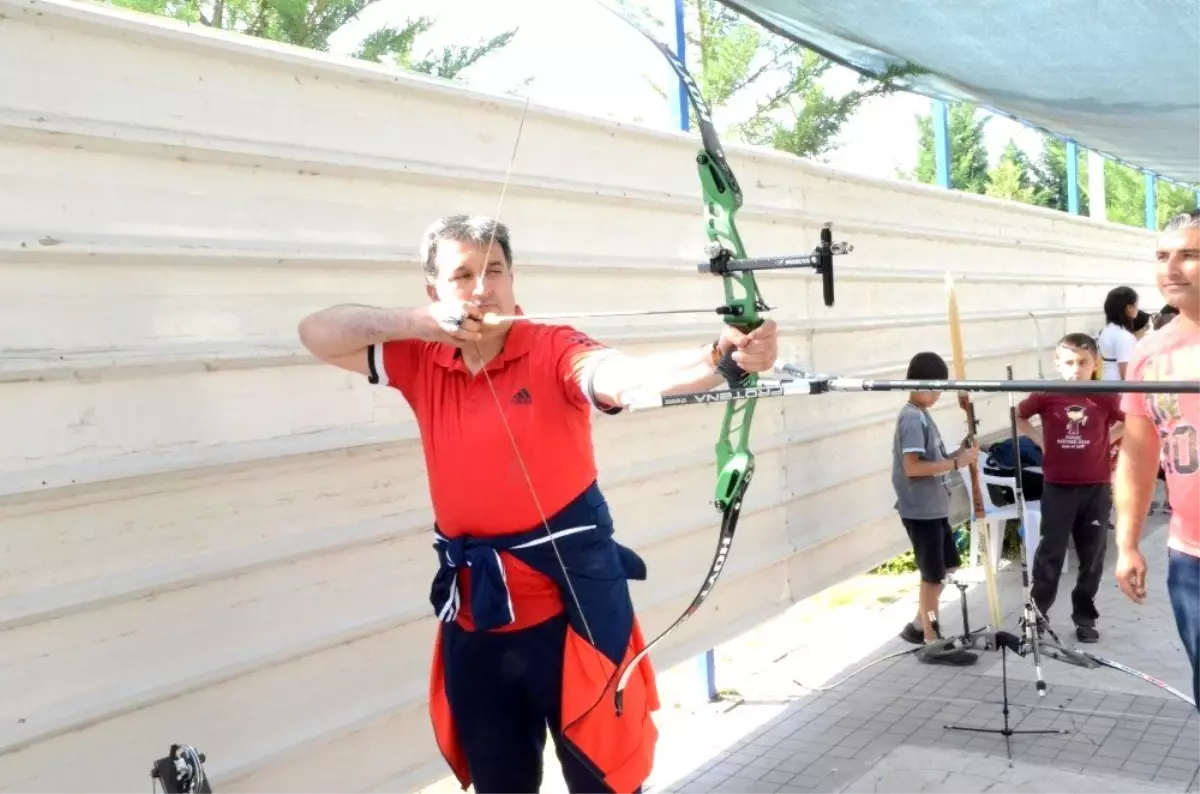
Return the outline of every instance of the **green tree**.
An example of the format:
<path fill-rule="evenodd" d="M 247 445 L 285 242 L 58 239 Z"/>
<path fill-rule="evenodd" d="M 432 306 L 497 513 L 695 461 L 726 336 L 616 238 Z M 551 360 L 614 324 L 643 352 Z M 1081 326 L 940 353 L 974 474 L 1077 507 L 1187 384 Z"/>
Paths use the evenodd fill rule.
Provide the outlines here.
<path fill-rule="evenodd" d="M 832 94 L 821 82 L 835 64 L 812 51 L 764 29 L 716 0 L 687 0 L 687 17 L 691 23 L 687 38 L 688 67 L 704 98 L 714 109 L 727 106 L 752 86 L 764 96 L 745 119 L 726 132 L 727 137 L 816 160 L 837 148 L 836 138 L 852 115 L 873 97 L 886 95 L 901 89 L 904 76 L 918 71 L 912 67 L 892 69 L 876 78 L 859 77 L 857 87 L 839 95 Z M 659 28 L 661 36 L 667 35 L 652 12 L 623 3 L 625 13 L 639 17 L 642 25 Z M 666 90 L 654 87 L 665 98 Z"/>
<path fill-rule="evenodd" d="M 1107 217 L 1110 221 L 1138 227 L 1145 227 L 1145 178 L 1143 172 L 1117 162 L 1105 159 L 1105 192 Z M 1177 214 L 1196 208 L 1197 204 L 1195 190 L 1156 180 L 1155 187 L 1156 216 L 1154 229 L 1161 228 L 1167 220 Z"/>
<path fill-rule="evenodd" d="M 1067 192 L 1067 158 L 1065 141 L 1055 136 L 1043 135 L 1041 151 L 1037 160 L 1032 167 L 1032 182 L 1035 204 L 1065 212 L 1069 211 Z M 1077 186 L 1079 197 L 1079 214 L 1088 214 L 1087 159 L 1085 154 L 1077 149 Z"/>
<path fill-rule="evenodd" d="M 1155 196 L 1156 200 L 1157 219 L 1156 228 L 1161 229 L 1165 223 L 1176 215 L 1196 209 L 1200 209 L 1200 202 L 1197 195 L 1197 189 L 1166 182 L 1159 180 L 1156 184 Z"/>
<path fill-rule="evenodd" d="M 192 23 L 322 51 L 329 50 L 330 37 L 379 0 L 112 0 L 118 5 L 138 11 L 171 17 Z M 366 36 L 355 52 L 355 56 L 362 59 L 393 64 L 410 71 L 420 72 L 454 80 L 466 69 L 510 43 L 518 30 L 513 29 L 471 45 L 445 46 L 441 52 L 427 52 L 422 58 L 414 55 L 417 37 L 433 28 L 434 18 L 423 16 L 408 20 L 401 27 L 385 26 Z"/>
<path fill-rule="evenodd" d="M 989 180 L 985 191 L 987 195 L 1029 204 L 1035 204 L 1030 165 L 1027 155 L 1010 139 L 997 164 L 989 173 Z"/>
<path fill-rule="evenodd" d="M 965 103 L 955 103 L 948 107 L 948 119 L 950 158 L 950 179 L 952 188 L 962 191 L 982 194 L 986 191 L 989 180 L 987 147 L 984 139 L 985 127 L 990 117 L 979 113 L 975 105 Z M 918 152 L 917 165 L 913 174 L 900 174 L 905 178 L 913 178 L 930 185 L 936 182 L 936 166 L 932 114 L 916 116 L 918 128 Z"/>

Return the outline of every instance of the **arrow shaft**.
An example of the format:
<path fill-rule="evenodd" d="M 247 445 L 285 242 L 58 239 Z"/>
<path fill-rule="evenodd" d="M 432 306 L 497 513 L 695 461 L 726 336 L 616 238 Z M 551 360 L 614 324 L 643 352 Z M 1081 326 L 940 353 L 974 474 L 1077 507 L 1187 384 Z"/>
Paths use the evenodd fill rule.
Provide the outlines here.
<path fill-rule="evenodd" d="M 598 318 L 690 314 L 713 314 L 722 315 L 735 313 L 725 306 L 712 308 L 662 309 L 654 310 L 630 310 L 589 312 L 506 315 L 499 315 L 492 313 L 484 314 L 483 325 L 496 325 L 501 323 L 522 321 L 535 322 Z"/>

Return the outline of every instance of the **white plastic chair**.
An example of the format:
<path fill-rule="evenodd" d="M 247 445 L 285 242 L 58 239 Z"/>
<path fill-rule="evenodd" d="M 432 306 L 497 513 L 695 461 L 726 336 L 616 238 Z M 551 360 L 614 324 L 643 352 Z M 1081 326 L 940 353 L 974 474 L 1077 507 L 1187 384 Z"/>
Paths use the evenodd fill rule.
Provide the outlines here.
<path fill-rule="evenodd" d="M 1003 477 L 985 474 L 981 471 L 979 475 L 983 502 L 984 521 L 988 524 L 989 544 L 988 554 L 990 563 L 996 571 L 1001 552 L 1006 521 L 1018 519 L 1017 504 L 999 507 L 994 504 L 987 485 L 1006 487 L 1015 494 L 1016 477 Z M 1033 560 L 1040 537 L 1041 506 L 1039 501 L 1027 501 L 1025 503 L 1026 524 L 1024 538 L 1027 565 L 1032 572 Z M 979 548 L 979 538 L 973 521 L 970 539 L 969 566 L 973 567 L 978 564 Z M 976 509 L 972 498 L 968 469 L 959 469 L 971 503 L 972 517 Z M 1067 571 L 1067 564 L 1065 560 L 1063 571 Z"/>

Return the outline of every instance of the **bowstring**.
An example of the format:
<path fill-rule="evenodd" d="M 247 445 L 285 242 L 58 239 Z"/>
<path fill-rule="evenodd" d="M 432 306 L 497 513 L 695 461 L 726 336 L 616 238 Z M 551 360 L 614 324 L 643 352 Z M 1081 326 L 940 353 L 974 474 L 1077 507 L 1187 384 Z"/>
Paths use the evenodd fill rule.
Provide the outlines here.
<path fill-rule="evenodd" d="M 594 650 L 598 649 L 580 600 L 571 582 L 565 560 L 556 542 L 529 471 L 488 370 L 488 362 L 484 362 L 478 342 L 472 342 L 483 376 L 515 455 L 541 523 L 562 572 L 564 582 L 579 615 L 589 642 Z M 503 205 L 515 163 L 516 156 L 530 105 L 530 99 L 526 96 L 525 104 L 508 164 L 499 200 L 493 218 L 492 234 L 485 252 L 485 257 L 489 255 L 495 240 L 496 229 L 500 221 L 500 211 Z"/>

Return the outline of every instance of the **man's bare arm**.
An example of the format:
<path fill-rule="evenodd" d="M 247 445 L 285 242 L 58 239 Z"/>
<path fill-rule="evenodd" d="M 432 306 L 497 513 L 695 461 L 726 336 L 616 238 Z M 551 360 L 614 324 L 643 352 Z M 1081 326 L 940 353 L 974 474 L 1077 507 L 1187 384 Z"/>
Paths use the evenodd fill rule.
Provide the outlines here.
<path fill-rule="evenodd" d="M 419 338 L 420 323 L 416 315 L 417 310 L 401 308 L 381 308 L 358 305 L 338 305 L 308 315 L 299 323 L 298 330 L 301 343 L 319 360 L 364 375 L 370 374 L 365 350 L 371 345 L 394 340 Z"/>
<path fill-rule="evenodd" d="M 464 342 L 476 342 L 481 338 L 482 314 L 476 306 L 462 302 L 439 301 L 415 308 L 380 308 L 358 305 L 339 305 L 308 315 L 299 324 L 299 336 L 304 346 L 320 360 L 351 371 L 366 375 L 370 374 L 365 350 L 371 345 L 411 339 L 461 346 Z"/>
<path fill-rule="evenodd" d="M 1114 485 L 1114 503 L 1117 515 L 1116 538 L 1118 549 L 1137 550 L 1143 527 L 1153 496 L 1160 454 L 1160 441 L 1156 428 L 1149 418 L 1142 416 L 1127 416 L 1124 425 L 1121 449 L 1119 454 Z"/>
<path fill-rule="evenodd" d="M 598 400 L 611 405 L 624 405 L 629 394 L 640 392 L 667 395 L 710 390 L 726 381 L 717 371 L 713 361 L 713 347 L 706 346 L 644 356 L 608 355 L 600 361 L 592 376 L 591 389 Z M 724 329 L 717 343 L 720 355 L 730 355 L 734 363 L 746 372 L 760 373 L 770 370 L 776 361 L 778 350 L 778 326 L 773 320 L 768 319 L 748 334 L 728 326 Z"/>
<path fill-rule="evenodd" d="M 715 372 L 711 363 L 711 348 L 704 347 L 640 356 L 631 356 L 623 354 L 606 355 L 597 366 L 592 379 L 592 388 L 598 402 L 610 405 L 623 405 L 627 395 L 637 392 L 667 394 L 707 391 L 725 382 L 723 377 Z"/>

